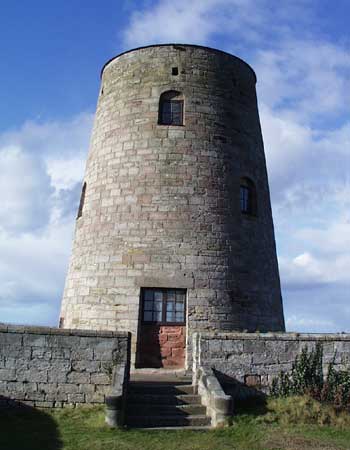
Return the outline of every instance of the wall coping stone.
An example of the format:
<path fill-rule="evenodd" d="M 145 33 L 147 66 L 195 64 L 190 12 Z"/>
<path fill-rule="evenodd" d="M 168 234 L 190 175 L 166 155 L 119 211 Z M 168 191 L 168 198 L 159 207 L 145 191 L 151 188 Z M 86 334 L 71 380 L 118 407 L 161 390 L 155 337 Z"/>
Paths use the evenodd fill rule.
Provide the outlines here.
<path fill-rule="evenodd" d="M 69 336 L 92 337 L 100 337 L 109 338 L 123 337 L 128 338 L 130 334 L 129 332 L 123 332 L 105 331 L 77 329 L 63 329 L 55 327 L 35 326 L 20 325 L 4 324 L 0 324 L 0 332 L 14 333 L 25 334 L 38 334 L 61 335 Z"/>
<path fill-rule="evenodd" d="M 277 332 L 259 333 L 246 333 L 236 332 L 226 333 L 208 332 L 203 333 L 198 333 L 202 339 L 212 339 L 235 340 L 273 340 L 296 341 L 310 341 L 314 340 L 327 341 L 334 341 L 339 340 L 346 341 L 350 341 L 350 333 L 305 333 L 287 332 L 283 332 L 275 333 Z"/>

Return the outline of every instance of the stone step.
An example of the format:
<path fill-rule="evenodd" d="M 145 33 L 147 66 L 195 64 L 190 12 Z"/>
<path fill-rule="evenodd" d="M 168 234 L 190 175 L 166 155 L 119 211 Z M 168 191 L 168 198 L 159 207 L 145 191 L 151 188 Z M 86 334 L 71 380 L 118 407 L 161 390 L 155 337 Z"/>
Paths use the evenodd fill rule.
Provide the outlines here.
<path fill-rule="evenodd" d="M 157 431 L 179 431 L 183 430 L 190 431 L 199 431 L 210 430 L 212 429 L 211 425 L 201 426 L 192 426 L 184 425 L 186 426 L 181 426 L 165 427 L 167 426 L 161 427 L 148 427 L 144 428 L 142 427 L 138 427 L 137 426 L 138 430 Z"/>
<path fill-rule="evenodd" d="M 148 375 L 140 373 L 134 374 L 136 373 L 131 373 L 130 378 L 130 382 L 141 382 L 160 383 L 183 384 L 192 384 L 192 376 L 180 376 L 153 374 L 148 374 Z"/>
<path fill-rule="evenodd" d="M 195 387 L 190 384 L 185 384 L 153 383 L 130 382 L 128 386 L 128 392 L 131 393 L 153 394 L 157 395 L 161 394 L 174 395 L 183 393 L 186 394 L 196 394 Z"/>
<path fill-rule="evenodd" d="M 173 405 L 165 404 L 145 404 L 135 403 L 127 406 L 127 414 L 132 416 L 137 415 L 142 415 L 149 416 L 160 415 L 173 416 L 177 415 L 181 416 L 206 415 L 206 407 L 198 404 Z"/>
<path fill-rule="evenodd" d="M 206 407 L 201 405 L 201 397 L 196 394 L 196 389 L 191 383 L 191 378 L 185 379 L 175 379 L 172 375 L 165 378 L 164 375 L 156 377 L 149 376 L 142 379 L 141 373 L 138 378 L 130 381 L 128 386 L 126 420 L 128 426 L 132 427 L 152 429 L 178 429 L 190 427 L 195 429 L 206 428 L 210 427 L 210 419 L 206 415 Z"/>
<path fill-rule="evenodd" d="M 172 416 L 171 415 L 151 416 L 136 415 L 134 416 L 127 416 L 127 425 L 132 427 L 139 428 L 148 428 L 173 427 L 192 426 L 196 427 L 203 426 L 210 426 L 210 420 L 207 416 L 203 415 L 198 415 L 180 416 L 176 415 Z"/>
<path fill-rule="evenodd" d="M 167 405 L 175 405 L 192 404 L 201 405 L 201 399 L 199 395 L 182 394 L 176 395 L 156 394 L 128 393 L 127 398 L 127 404 L 144 404 Z"/>

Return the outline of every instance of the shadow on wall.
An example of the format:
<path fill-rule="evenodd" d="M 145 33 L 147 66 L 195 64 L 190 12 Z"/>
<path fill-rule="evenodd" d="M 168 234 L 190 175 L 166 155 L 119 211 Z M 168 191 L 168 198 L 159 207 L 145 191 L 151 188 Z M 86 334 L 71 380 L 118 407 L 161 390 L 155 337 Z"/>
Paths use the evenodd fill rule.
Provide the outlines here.
<path fill-rule="evenodd" d="M 230 395 L 233 399 L 234 415 L 245 414 L 256 416 L 264 415 L 268 412 L 267 403 L 267 395 L 256 386 L 250 386 L 241 382 L 234 378 L 214 369 L 215 374 L 223 389 L 226 395 Z"/>
<path fill-rule="evenodd" d="M 0 395 L 0 449 L 7 450 L 58 450 L 63 449 L 63 444 L 56 423 L 52 417 L 43 411 L 5 397 Z"/>

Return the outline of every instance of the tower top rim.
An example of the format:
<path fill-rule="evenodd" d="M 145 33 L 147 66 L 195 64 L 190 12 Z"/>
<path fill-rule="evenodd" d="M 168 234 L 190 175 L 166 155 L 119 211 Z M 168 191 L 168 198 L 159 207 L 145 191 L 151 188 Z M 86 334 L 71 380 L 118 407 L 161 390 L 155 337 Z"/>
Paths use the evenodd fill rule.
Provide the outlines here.
<path fill-rule="evenodd" d="M 257 79 L 256 74 L 254 70 L 247 62 L 240 58 L 228 52 L 218 49 L 206 46 L 199 45 L 195 44 L 171 43 L 164 43 L 162 44 L 154 44 L 143 46 L 136 47 L 122 52 L 111 58 L 104 64 L 101 70 L 100 75 L 102 77 L 104 71 L 107 66 L 112 62 L 121 56 L 135 51 L 151 48 L 158 47 L 174 46 L 175 47 L 188 47 L 202 49 L 216 53 L 227 55 L 239 61 L 248 67 L 253 74 L 256 83 Z"/>

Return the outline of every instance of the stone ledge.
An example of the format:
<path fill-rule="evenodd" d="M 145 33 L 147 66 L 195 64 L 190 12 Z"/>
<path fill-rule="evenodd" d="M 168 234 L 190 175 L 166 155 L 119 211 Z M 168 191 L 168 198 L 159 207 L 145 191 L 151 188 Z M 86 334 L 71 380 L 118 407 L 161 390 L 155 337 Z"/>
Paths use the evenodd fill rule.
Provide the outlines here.
<path fill-rule="evenodd" d="M 335 341 L 339 340 L 344 341 L 350 341 L 350 333 L 302 333 L 284 332 L 252 333 L 243 333 L 237 332 L 227 333 L 205 332 L 200 334 L 201 339 L 241 340 L 267 340 L 298 341 Z"/>
<path fill-rule="evenodd" d="M 71 336 L 92 337 L 117 338 L 119 337 L 124 338 L 128 338 L 130 334 L 129 332 L 98 331 L 96 330 L 70 329 L 63 329 L 52 327 L 36 326 L 18 325 L 4 324 L 0 324 L 0 333 L 8 333 L 31 334 L 43 334 L 54 335 Z"/>

